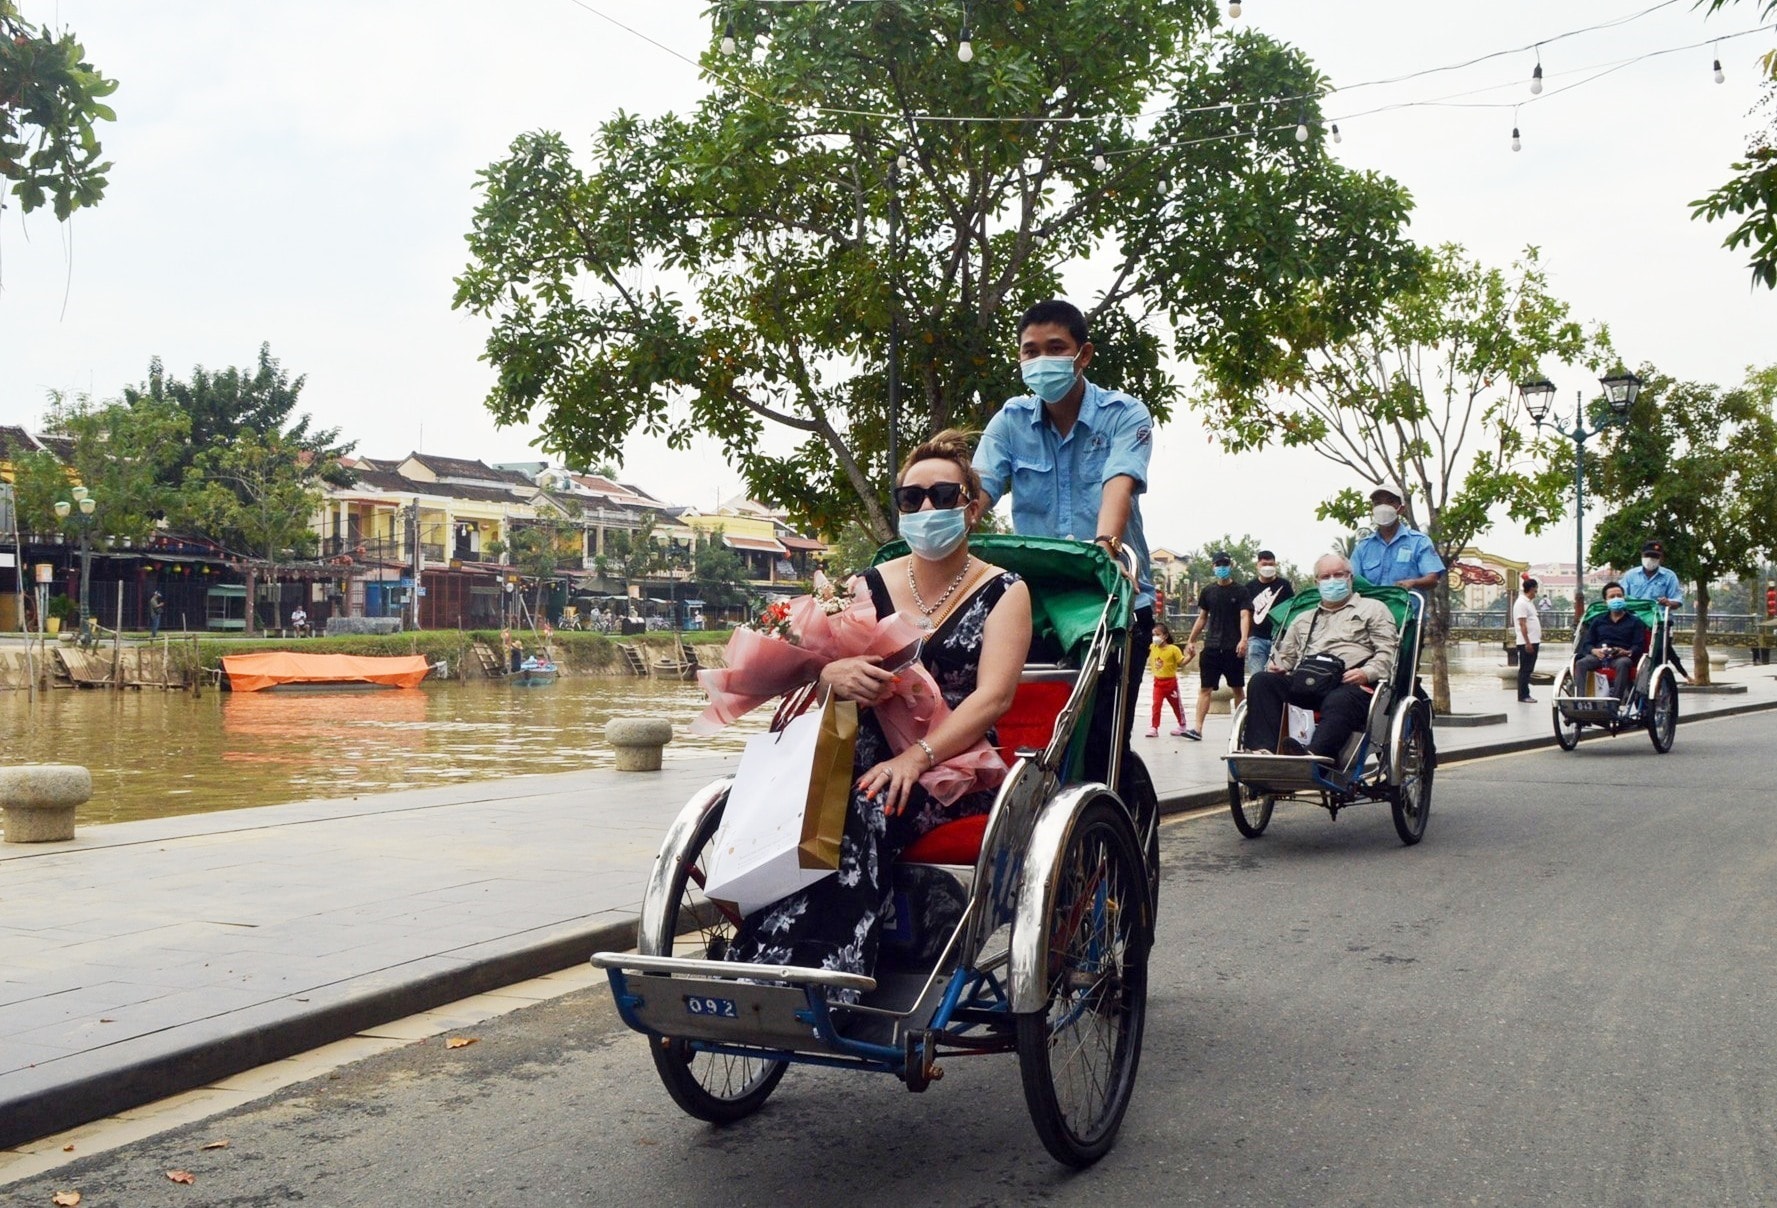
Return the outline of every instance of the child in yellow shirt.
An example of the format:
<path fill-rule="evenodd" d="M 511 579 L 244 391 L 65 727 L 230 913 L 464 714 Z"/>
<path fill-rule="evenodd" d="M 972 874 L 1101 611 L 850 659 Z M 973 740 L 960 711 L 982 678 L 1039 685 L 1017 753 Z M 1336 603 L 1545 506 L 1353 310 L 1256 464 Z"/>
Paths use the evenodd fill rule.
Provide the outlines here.
<path fill-rule="evenodd" d="M 1161 622 L 1154 626 L 1148 669 L 1153 677 L 1151 722 L 1147 737 L 1156 737 L 1161 719 L 1163 703 L 1170 702 L 1179 724 L 1170 732 L 1174 735 L 1184 735 L 1186 727 L 1178 685 L 1178 671 L 1186 659 L 1182 649 L 1174 643 L 1168 627 Z"/>

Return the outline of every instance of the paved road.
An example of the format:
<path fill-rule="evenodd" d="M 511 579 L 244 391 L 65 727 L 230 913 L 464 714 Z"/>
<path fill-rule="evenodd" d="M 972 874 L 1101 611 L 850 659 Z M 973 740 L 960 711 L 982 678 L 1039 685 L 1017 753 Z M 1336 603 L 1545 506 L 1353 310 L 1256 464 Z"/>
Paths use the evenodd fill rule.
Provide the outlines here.
<path fill-rule="evenodd" d="M 86 1204 L 536 1205 L 1030 1204 L 1181 1203 L 1304 1204 L 1748 1204 L 1777 1198 L 1777 1033 L 1768 1020 L 1777 995 L 1777 816 L 1767 791 L 1776 724 L 1768 714 L 1685 726 L 1672 755 L 1657 757 L 1640 735 L 1450 768 L 1440 775 L 1427 842 L 1403 850 L 1382 806 L 1358 807 L 1334 822 L 1306 806 L 1284 809 L 1260 841 L 1241 841 L 1223 814 L 1167 826 L 1167 881 L 1142 1079 L 1118 1149 L 1093 1172 L 1072 1176 L 1050 1162 L 1031 1133 L 1011 1060 L 951 1061 L 943 1084 L 914 1097 L 886 1079 L 795 1069 L 762 1115 L 722 1132 L 682 1118 L 658 1088 L 638 1040 L 618 1029 L 602 994 L 577 994 L 481 1025 L 476 1045 L 449 1051 L 439 1038 L 377 1057 L 231 1113 L 0 1190 L 5 1204 L 47 1204 L 52 1191 L 78 1186 Z M 166 1169 L 192 1170 L 193 1186 L 169 1184 Z"/>

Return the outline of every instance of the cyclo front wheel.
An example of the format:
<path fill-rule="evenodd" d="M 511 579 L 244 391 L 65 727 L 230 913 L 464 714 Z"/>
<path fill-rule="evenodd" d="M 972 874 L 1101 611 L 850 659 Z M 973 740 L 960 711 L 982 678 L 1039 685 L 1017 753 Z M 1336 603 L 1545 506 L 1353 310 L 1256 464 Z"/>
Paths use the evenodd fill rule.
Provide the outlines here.
<path fill-rule="evenodd" d="M 1125 813 L 1102 799 L 1089 805 L 1077 819 L 1064 848 L 1044 912 L 1048 952 L 1046 1005 L 1044 1010 L 1017 1015 L 1017 1045 L 1027 1105 L 1042 1142 L 1055 1159 L 1075 1167 L 1089 1166 L 1111 1150 L 1134 1087 L 1146 1011 L 1147 965 L 1152 938 L 1142 852 Z"/>
<path fill-rule="evenodd" d="M 1559 697 L 1576 695 L 1573 672 L 1569 669 L 1564 671 L 1555 688 L 1552 710 L 1555 736 L 1560 747 L 1565 751 L 1573 751 L 1580 741 L 1581 723 L 1576 720 L 1571 720 L 1563 713 Z"/>
<path fill-rule="evenodd" d="M 1679 700 L 1676 679 L 1668 672 L 1656 675 L 1651 698 L 1645 707 L 1647 711 L 1647 724 L 1653 748 L 1659 753 L 1668 753 L 1672 747 L 1679 714 Z"/>
<path fill-rule="evenodd" d="M 1258 838 L 1266 830 L 1273 813 L 1276 799 L 1274 795 L 1257 793 L 1240 782 L 1230 781 L 1228 787 L 1229 802 L 1234 822 L 1241 835 L 1248 839 Z"/>
<path fill-rule="evenodd" d="M 734 1122 L 759 1110 L 788 1069 L 786 1062 L 700 1051 L 687 1041 L 669 1038 L 650 1042 L 651 1055 L 663 1084 L 677 1105 L 691 1116 L 719 1125 Z M 717 804 L 699 824 L 682 850 L 671 854 L 675 869 L 668 886 L 668 902 L 657 918 L 654 935 L 645 937 L 655 954 L 718 960 L 725 956 L 740 919 L 708 900 L 701 890 L 723 807 Z"/>
<path fill-rule="evenodd" d="M 1399 837 L 1405 846 L 1417 844 L 1423 837 L 1429 816 L 1434 772 L 1430 758 L 1431 742 L 1428 711 L 1421 705 L 1414 703 L 1399 757 L 1399 780 L 1391 799 L 1393 821 Z"/>

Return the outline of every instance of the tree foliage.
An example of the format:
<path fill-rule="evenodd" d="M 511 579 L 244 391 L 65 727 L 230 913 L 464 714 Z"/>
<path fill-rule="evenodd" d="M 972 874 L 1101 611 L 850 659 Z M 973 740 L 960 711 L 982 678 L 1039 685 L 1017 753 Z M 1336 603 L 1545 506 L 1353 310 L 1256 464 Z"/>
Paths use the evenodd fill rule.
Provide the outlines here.
<path fill-rule="evenodd" d="M 1747 143 L 1745 158 L 1730 165 L 1734 176 L 1712 193 L 1692 203 L 1692 218 L 1715 222 L 1734 216 L 1741 220 L 1728 232 L 1723 245 L 1730 250 L 1746 249 L 1750 255 L 1749 266 L 1754 284 L 1777 290 L 1777 48 L 1760 58 L 1768 79 L 1752 112 L 1757 124 Z M 1763 19 L 1777 14 L 1777 0 L 1752 0 Z M 1706 0 L 1706 10 L 1713 13 L 1739 0 Z"/>
<path fill-rule="evenodd" d="M 1649 366 L 1640 371 L 1646 381 L 1625 425 L 1611 430 L 1600 456 L 1590 463 L 1588 476 L 1596 495 L 1608 505 L 1590 543 L 1592 560 L 1625 567 L 1637 565 L 1644 540 L 1661 539 L 1667 565 L 1694 586 L 1697 612 L 1693 674 L 1708 683 L 1706 639 L 1711 583 L 1731 573 L 1752 578 L 1759 562 L 1777 554 L 1777 365 L 1749 371 L 1744 384 L 1726 391 L 1712 384 L 1675 381 Z"/>
<path fill-rule="evenodd" d="M 1539 376 L 1543 360 L 1598 365 L 1609 355 L 1608 335 L 1601 327 L 1588 333 L 1550 291 L 1534 247 L 1508 271 L 1483 266 L 1456 245 L 1444 245 L 1431 254 L 1417 285 L 1390 298 L 1369 328 L 1349 337 L 1294 348 L 1273 365 L 1273 394 L 1212 383 L 1194 398 L 1228 448 L 1239 453 L 1275 443 L 1310 448 L 1349 473 L 1353 483 L 1322 504 L 1318 515 L 1356 526 L 1367 522 L 1369 489 L 1380 483 L 1397 483 L 1407 492 L 1406 517 L 1431 538 L 1446 566 L 1503 512 L 1534 533 L 1563 514 L 1566 442 L 1535 444 L 1524 418 L 1515 383 Z M 1435 706 L 1448 709 L 1448 680 L 1442 640 L 1449 612 L 1444 592 L 1433 592 L 1431 633 Z"/>
<path fill-rule="evenodd" d="M 56 32 L 25 20 L 13 0 L 0 0 L 0 179 L 7 181 L 24 214 L 50 203 L 58 220 L 66 220 L 76 208 L 97 204 L 104 192 L 111 163 L 101 160 L 102 149 L 94 126 L 98 121 L 115 121 L 115 112 L 100 100 L 115 91 L 118 82 L 105 78 L 85 57 L 85 50 L 70 31 Z"/>
<path fill-rule="evenodd" d="M 723 543 L 717 534 L 699 536 L 695 544 L 693 578 L 699 594 L 706 604 L 714 608 L 736 607 L 747 603 L 747 568 L 744 558 Z"/>
<path fill-rule="evenodd" d="M 322 502 L 321 467 L 281 437 L 243 430 L 232 439 L 215 438 L 206 446 L 193 450 L 173 517 L 174 524 L 207 537 L 225 547 L 271 563 L 312 554 L 317 539 L 309 524 Z"/>
<path fill-rule="evenodd" d="M 265 343 L 260 347 L 255 365 L 250 371 L 231 366 L 216 373 L 197 365 L 186 382 L 167 374 L 159 356 L 151 359 L 147 380 L 138 386 L 123 388 L 123 400 L 133 407 L 149 403 L 175 406 L 189 417 L 191 443 L 180 464 L 181 475 L 201 451 L 246 434 L 262 437 L 285 449 L 307 455 L 320 465 L 323 478 L 336 485 L 349 484 L 350 476 L 339 461 L 354 449 L 356 442 L 340 443 L 340 428 L 313 430 L 308 414 L 294 415 L 307 375 L 292 380 Z"/>
<path fill-rule="evenodd" d="M 457 280 L 455 304 L 492 321 L 484 357 L 498 374 L 486 404 L 501 423 L 539 422 L 545 446 L 582 465 L 617 456 L 632 431 L 662 435 L 675 445 L 714 438 L 744 473 L 750 493 L 832 533 L 855 519 L 878 541 L 889 536 L 886 370 L 891 322 L 903 330 L 899 427 L 905 444 L 944 426 L 978 427 L 1018 387 L 1012 355 L 1016 317 L 1028 303 L 1062 292 L 1088 255 L 1106 265 L 1103 289 L 1087 307 L 1100 353 L 1093 377 L 1139 394 L 1163 418 L 1178 394 L 1162 358 L 1189 358 L 1221 381 L 1252 384 L 1272 376 L 1277 344 L 1347 336 L 1414 265 L 1399 231 L 1410 202 L 1391 180 L 1345 170 L 1328 156 L 1317 104 L 1323 82 L 1303 55 L 1253 32 L 1217 33 L 1213 0 L 1105 0 L 1089 5 L 974 5 L 975 62 L 957 62 L 961 3 L 738 6 L 731 11 L 742 54 L 706 53 L 707 97 L 689 117 L 615 115 L 598 129 L 586 170 L 557 133 L 527 133 L 480 175 L 469 265 Z M 774 453 L 767 430 L 795 434 L 791 452 Z M 887 246 L 891 204 L 898 210 L 899 242 Z"/>
<path fill-rule="evenodd" d="M 52 508 L 57 500 L 70 500 L 73 485 L 86 486 L 96 503 L 92 523 L 94 533 L 145 539 L 172 503 L 174 492 L 168 479 L 189 430 L 185 418 L 176 408 L 160 405 L 136 408 L 53 392 L 43 422 L 44 434 L 66 440 L 67 461 L 49 453 L 26 454 L 14 465 L 20 526 L 36 532 L 53 532 L 61 525 Z"/>

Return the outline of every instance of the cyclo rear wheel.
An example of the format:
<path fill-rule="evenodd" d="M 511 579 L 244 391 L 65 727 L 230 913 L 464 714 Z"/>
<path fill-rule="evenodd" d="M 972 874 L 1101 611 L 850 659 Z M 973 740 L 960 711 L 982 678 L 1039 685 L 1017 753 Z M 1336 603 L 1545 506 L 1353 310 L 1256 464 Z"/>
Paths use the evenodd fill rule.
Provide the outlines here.
<path fill-rule="evenodd" d="M 1257 793 L 1239 782 L 1229 781 L 1228 794 L 1231 811 L 1235 825 L 1242 836 L 1251 839 L 1261 836 L 1271 820 L 1276 800 L 1274 795 Z"/>
<path fill-rule="evenodd" d="M 1563 671 L 1553 694 L 1555 698 L 1551 705 L 1555 736 L 1561 748 L 1566 751 L 1573 751 L 1579 743 L 1582 726 L 1580 722 L 1566 718 L 1562 712 L 1559 697 L 1576 695 L 1574 676 L 1570 668 Z"/>
<path fill-rule="evenodd" d="M 761 1107 L 787 1071 L 787 1062 L 698 1051 L 687 1040 L 651 1040 L 650 1051 L 658 1073 L 671 1098 L 688 1114 L 714 1124 L 732 1123 L 753 1113 Z M 655 934 L 645 937 L 655 954 L 720 960 L 726 953 L 740 920 L 703 896 L 704 875 L 722 814 L 722 804 L 710 809 L 683 850 L 672 855 L 676 867 L 669 886 L 669 901 L 659 917 Z"/>
<path fill-rule="evenodd" d="M 1400 783 L 1395 787 L 1391 800 L 1393 821 L 1399 837 L 1405 846 L 1417 844 L 1423 837 L 1429 817 L 1434 773 L 1430 758 L 1429 716 L 1423 704 L 1414 704 L 1399 759 Z"/>
<path fill-rule="evenodd" d="M 1112 1148 L 1134 1087 L 1146 1011 L 1147 966 L 1153 931 L 1147 910 L 1146 875 L 1140 848 L 1124 811 L 1102 799 L 1087 806 L 1074 825 L 1059 862 L 1044 913 L 1048 952 L 1048 1000 L 1044 1010 L 1017 1015 L 1017 1045 L 1027 1105 L 1042 1143 L 1058 1161 L 1080 1168 L 1094 1163 Z"/>
<path fill-rule="evenodd" d="M 1679 714 L 1679 697 L 1675 678 L 1669 673 L 1656 675 L 1651 698 L 1645 707 L 1647 711 L 1647 725 L 1653 748 L 1659 753 L 1668 753 L 1672 747 Z"/>

